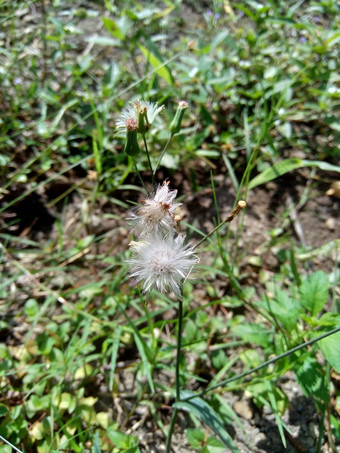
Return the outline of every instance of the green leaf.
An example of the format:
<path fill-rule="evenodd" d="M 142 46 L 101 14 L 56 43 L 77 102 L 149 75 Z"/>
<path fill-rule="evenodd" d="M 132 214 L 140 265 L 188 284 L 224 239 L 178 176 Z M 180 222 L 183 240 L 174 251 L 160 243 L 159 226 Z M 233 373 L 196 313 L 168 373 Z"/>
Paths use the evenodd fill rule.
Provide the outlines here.
<path fill-rule="evenodd" d="M 196 449 L 202 447 L 206 437 L 204 431 L 200 429 L 189 429 L 185 430 L 189 444 Z"/>
<path fill-rule="evenodd" d="M 145 373 L 152 393 L 155 391 L 152 376 L 151 366 L 148 360 L 148 355 L 150 355 L 150 349 L 146 343 L 140 335 L 141 334 L 134 333 L 134 337 L 136 345 L 141 357 L 144 370 Z"/>
<path fill-rule="evenodd" d="M 105 27 L 113 37 L 118 39 L 121 41 L 123 41 L 125 37 L 121 30 L 117 24 L 113 19 L 107 17 L 103 17 L 102 19 Z"/>
<path fill-rule="evenodd" d="M 111 392 L 113 388 L 114 374 L 115 371 L 117 358 L 120 341 L 121 330 L 121 326 L 117 325 L 115 329 L 113 338 L 112 342 L 111 363 L 110 367 L 109 388 Z"/>
<path fill-rule="evenodd" d="M 107 432 L 109 439 L 122 451 L 126 453 L 139 453 L 140 451 L 138 447 L 138 439 L 136 438 L 132 435 L 127 435 L 119 431 L 113 429 L 109 429 Z"/>
<path fill-rule="evenodd" d="M 94 158 L 96 170 L 99 177 L 100 174 L 101 176 L 102 170 L 101 154 L 98 148 L 98 145 L 94 135 L 93 133 L 92 140 L 92 145 Z"/>
<path fill-rule="evenodd" d="M 340 166 L 333 165 L 326 162 L 318 161 L 312 161 L 296 158 L 289 158 L 281 161 L 275 164 L 268 168 L 251 180 L 249 184 L 249 188 L 252 189 L 260 185 L 264 184 L 277 178 L 291 171 L 299 168 L 310 167 L 316 167 L 322 170 L 327 171 L 332 171 L 340 173 Z"/>
<path fill-rule="evenodd" d="M 2 404 L 0 404 L 0 417 L 2 417 L 8 414 L 9 410 L 6 405 Z"/>
<path fill-rule="evenodd" d="M 218 46 L 223 43 L 228 45 L 232 48 L 235 44 L 235 43 L 234 39 L 230 36 L 230 32 L 229 29 L 227 29 L 217 34 L 210 44 L 206 46 L 202 49 L 201 50 L 202 53 L 208 53 L 215 49 Z"/>
<path fill-rule="evenodd" d="M 327 387 L 325 380 L 325 375 L 323 370 L 321 366 L 316 359 L 310 356 L 303 355 L 302 359 L 295 362 L 296 366 L 294 368 L 298 381 L 305 395 L 308 396 L 312 395 L 314 400 L 320 405 L 329 400 L 329 395 Z"/>
<path fill-rule="evenodd" d="M 303 281 L 301 287 L 300 286 L 301 303 L 310 313 L 311 311 L 312 316 L 316 316 L 321 311 L 328 299 L 329 283 L 328 277 L 326 273 L 322 271 L 317 271 L 309 276 L 308 278 Z"/>
<path fill-rule="evenodd" d="M 338 332 L 325 338 L 319 341 L 318 344 L 323 354 L 326 359 L 331 365 L 337 373 L 340 373 L 340 332 Z"/>
<path fill-rule="evenodd" d="M 120 41 L 116 39 L 111 38 L 102 36 L 90 36 L 92 37 L 85 38 L 85 41 L 95 44 L 99 45 L 108 46 L 120 47 L 121 45 Z"/>
<path fill-rule="evenodd" d="M 224 426 L 225 425 L 222 419 L 212 408 L 209 404 L 199 397 L 196 397 L 188 401 L 180 401 L 175 403 L 173 407 L 183 410 L 196 416 L 199 420 L 207 425 L 220 438 L 224 445 L 231 449 L 235 453 L 240 453 L 234 442 L 226 430 Z M 182 391 L 181 394 L 181 398 L 185 398 L 193 395 L 193 393 L 189 391 Z"/>
<path fill-rule="evenodd" d="M 99 431 L 96 431 L 94 440 L 91 453 L 101 453 L 100 443 L 99 436 Z"/>
<path fill-rule="evenodd" d="M 206 447 L 202 450 L 200 451 L 203 453 L 203 452 L 212 453 L 225 453 L 225 447 L 222 442 L 218 439 L 213 437 L 209 437 L 206 442 L 207 443 Z"/>
<path fill-rule="evenodd" d="M 271 341 L 272 332 L 267 330 L 268 329 L 260 324 L 250 323 L 245 324 L 232 326 L 232 332 L 239 337 L 246 341 L 251 343 L 255 343 L 263 347 L 267 347 Z"/>
<path fill-rule="evenodd" d="M 152 67 L 156 69 L 156 74 L 162 78 L 168 85 L 173 86 L 173 79 L 170 71 L 166 65 L 163 62 L 160 57 L 156 56 L 153 52 L 145 47 L 141 44 L 138 44 L 139 47 L 141 51 L 144 55 Z"/>
<path fill-rule="evenodd" d="M 274 315 L 281 323 L 284 328 L 288 331 L 295 329 L 297 325 L 297 321 L 300 315 L 303 311 L 303 308 L 297 300 L 293 300 L 286 292 L 279 289 L 276 289 L 274 300 L 268 300 L 263 303 L 263 307 L 270 313 Z"/>

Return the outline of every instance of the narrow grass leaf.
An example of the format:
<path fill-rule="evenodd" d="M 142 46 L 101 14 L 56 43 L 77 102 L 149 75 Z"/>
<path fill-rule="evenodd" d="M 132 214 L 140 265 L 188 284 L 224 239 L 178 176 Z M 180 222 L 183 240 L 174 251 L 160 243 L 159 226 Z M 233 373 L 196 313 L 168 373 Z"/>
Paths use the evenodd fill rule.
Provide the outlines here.
<path fill-rule="evenodd" d="M 92 138 L 93 152 L 95 164 L 96 169 L 98 176 L 102 173 L 102 166 L 100 153 L 99 151 L 97 142 L 93 134 Z"/>
<path fill-rule="evenodd" d="M 289 158 L 281 161 L 273 165 L 265 170 L 250 181 L 249 185 L 249 189 L 252 189 L 260 185 L 264 184 L 277 178 L 291 171 L 295 170 L 299 168 L 310 167 L 316 167 L 321 170 L 328 171 L 332 171 L 340 173 L 340 166 L 333 165 L 326 162 L 320 161 L 311 161 L 303 159 L 295 158 Z"/>
<path fill-rule="evenodd" d="M 100 444 L 99 436 L 99 432 L 97 430 L 96 432 L 93 444 L 91 453 L 101 453 Z"/>
<path fill-rule="evenodd" d="M 137 348 L 140 354 L 144 370 L 146 376 L 152 393 L 156 392 L 155 391 L 153 382 L 152 378 L 151 367 L 147 357 L 147 355 L 145 347 L 147 346 L 145 342 L 142 340 L 141 336 L 136 334 L 136 332 L 134 332 L 134 337 Z"/>
<path fill-rule="evenodd" d="M 111 392 L 113 388 L 113 384 L 114 374 L 116 366 L 117 356 L 120 340 L 121 331 L 121 327 L 120 326 L 116 326 L 112 343 L 111 362 L 110 370 L 109 383 L 109 389 Z"/>
<path fill-rule="evenodd" d="M 209 404 L 199 397 L 195 397 L 189 401 L 184 402 L 182 401 L 176 402 L 172 407 L 183 410 L 194 415 L 202 422 L 209 426 L 227 447 L 231 449 L 235 453 L 241 453 L 238 449 L 233 440 L 225 428 L 225 425 L 222 419 L 214 410 Z M 193 395 L 193 393 L 189 391 L 182 391 L 181 394 L 181 398 L 185 398 Z"/>
<path fill-rule="evenodd" d="M 138 44 L 139 47 L 141 51 L 144 55 L 152 67 L 156 69 L 156 74 L 160 76 L 169 86 L 173 86 L 173 79 L 171 75 L 170 71 L 167 66 L 166 67 L 163 61 L 148 49 L 141 44 Z"/>
<path fill-rule="evenodd" d="M 282 443 L 285 448 L 287 448 L 287 447 L 283 426 L 282 421 L 280 416 L 279 416 L 276 398 L 275 397 L 274 392 L 270 391 L 268 391 L 268 397 L 273 410 L 277 425 L 280 435 Z"/>

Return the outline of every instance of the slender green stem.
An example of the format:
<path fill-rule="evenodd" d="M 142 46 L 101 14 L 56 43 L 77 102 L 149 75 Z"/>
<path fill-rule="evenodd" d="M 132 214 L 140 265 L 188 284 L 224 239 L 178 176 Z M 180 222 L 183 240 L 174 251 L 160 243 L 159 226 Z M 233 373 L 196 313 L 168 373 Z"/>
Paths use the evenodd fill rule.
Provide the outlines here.
<path fill-rule="evenodd" d="M 246 202 L 242 201 L 239 201 L 236 207 L 228 217 L 221 222 L 211 231 L 200 240 L 194 247 L 195 249 L 201 245 L 201 244 L 218 230 L 226 223 L 229 223 L 237 216 L 241 209 L 244 209 L 246 206 Z"/>
<path fill-rule="evenodd" d="M 176 382 L 175 381 L 176 388 L 176 401 L 177 403 L 180 399 L 180 367 L 181 351 L 182 335 L 183 313 L 183 300 L 179 298 L 178 313 L 178 318 L 177 339 L 176 364 L 176 376 L 175 374 Z"/>
<path fill-rule="evenodd" d="M 132 158 L 135 170 L 138 177 L 143 187 L 146 189 L 145 186 L 144 182 L 138 169 L 134 156 L 132 156 Z"/>
<path fill-rule="evenodd" d="M 182 336 L 183 314 L 183 299 L 179 299 L 178 312 L 177 337 L 176 361 L 175 382 L 175 387 L 176 391 L 175 398 L 175 402 L 180 402 L 180 370 L 181 348 Z M 166 453 L 170 453 L 171 449 L 171 440 L 175 425 L 177 417 L 178 409 L 174 408 L 172 415 L 170 425 L 166 442 Z"/>
<path fill-rule="evenodd" d="M 149 167 L 151 173 L 152 183 L 153 188 L 155 188 L 155 178 L 152 167 L 150 156 L 146 140 L 145 134 L 142 134 L 143 138 L 143 140 L 147 156 Z"/>
<path fill-rule="evenodd" d="M 233 377 L 220 382 L 198 393 L 185 398 L 181 401 L 186 401 L 190 400 L 194 398 L 203 396 L 213 390 L 226 385 L 236 380 L 240 379 L 260 370 L 265 367 L 276 362 L 281 359 L 308 346 L 313 344 L 328 336 L 336 333 L 340 331 L 340 326 L 332 330 L 308 341 L 285 352 L 276 357 L 273 358 L 252 369 Z"/>
<path fill-rule="evenodd" d="M 165 153 L 174 135 L 172 134 L 171 134 L 159 158 L 156 166 L 154 170 L 154 175 L 155 175 L 159 167 Z"/>
<path fill-rule="evenodd" d="M 166 453 L 170 453 L 171 451 L 171 439 L 174 429 L 175 424 L 177 417 L 178 410 L 176 407 L 173 411 L 170 424 L 168 435 L 166 441 Z"/>
<path fill-rule="evenodd" d="M 22 451 L 17 448 L 7 440 L 3 437 L 0 434 L 0 440 L 1 440 L 6 443 L 14 450 L 17 452 L 22 453 Z"/>

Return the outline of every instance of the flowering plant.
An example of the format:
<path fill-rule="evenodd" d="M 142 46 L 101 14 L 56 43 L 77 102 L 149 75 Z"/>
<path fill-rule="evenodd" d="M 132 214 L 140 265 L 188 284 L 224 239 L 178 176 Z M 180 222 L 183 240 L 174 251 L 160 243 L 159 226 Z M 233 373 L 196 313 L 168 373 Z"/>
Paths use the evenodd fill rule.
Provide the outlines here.
<path fill-rule="evenodd" d="M 154 289 L 164 293 L 171 291 L 178 299 L 177 334 L 175 390 L 175 404 L 181 404 L 180 379 L 180 367 L 183 312 L 183 285 L 188 278 L 198 259 L 194 252 L 196 247 L 225 223 L 231 221 L 246 204 L 240 201 L 233 213 L 222 222 L 196 245 L 185 243 L 185 236 L 182 232 L 180 226 L 181 217 L 179 213 L 181 203 L 176 202 L 177 190 L 171 190 L 169 181 L 165 181 L 156 187 L 155 182 L 155 174 L 172 137 L 180 131 L 183 117 L 188 105 L 185 101 L 180 101 L 174 117 L 169 127 L 170 137 L 159 158 L 155 171 L 153 171 L 145 134 L 149 131 L 150 125 L 163 107 L 146 101 L 137 101 L 124 110 L 117 122 L 117 129 L 125 129 L 127 136 L 125 147 L 126 154 L 133 160 L 137 174 L 144 187 L 144 181 L 138 169 L 135 159 L 140 150 L 138 139 L 138 133 L 142 136 L 152 178 L 152 185 L 156 188 L 154 193 L 147 196 L 139 205 L 130 211 L 127 219 L 136 240 L 130 242 L 130 249 L 132 256 L 127 261 L 130 271 L 130 277 L 134 279 L 135 285 L 141 285 L 144 294 Z M 177 417 L 178 407 L 174 406 L 166 443 L 166 452 L 170 453 L 172 435 Z"/>

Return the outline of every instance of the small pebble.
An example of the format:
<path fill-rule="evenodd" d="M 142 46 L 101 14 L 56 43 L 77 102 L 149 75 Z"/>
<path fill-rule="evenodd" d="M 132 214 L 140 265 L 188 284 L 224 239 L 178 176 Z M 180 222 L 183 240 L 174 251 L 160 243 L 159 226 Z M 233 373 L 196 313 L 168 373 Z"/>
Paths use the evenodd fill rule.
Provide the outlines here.
<path fill-rule="evenodd" d="M 334 231 L 335 229 L 335 219 L 333 217 L 329 217 L 326 221 L 326 225 L 329 230 Z"/>
<path fill-rule="evenodd" d="M 246 420 L 251 420 L 253 417 L 253 412 L 250 407 L 248 402 L 246 401 L 236 401 L 234 405 L 234 409 L 235 411 L 238 415 Z"/>

